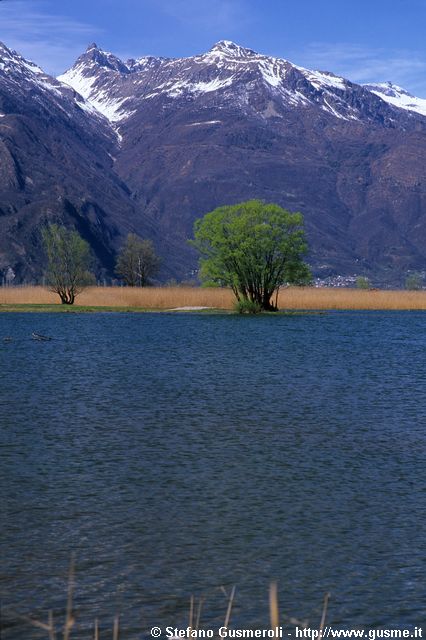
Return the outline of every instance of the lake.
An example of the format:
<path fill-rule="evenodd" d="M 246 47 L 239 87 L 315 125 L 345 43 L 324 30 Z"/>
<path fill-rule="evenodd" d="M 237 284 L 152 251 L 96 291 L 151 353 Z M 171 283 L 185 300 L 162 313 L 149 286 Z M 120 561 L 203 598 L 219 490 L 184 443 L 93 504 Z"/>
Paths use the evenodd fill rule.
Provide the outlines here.
<path fill-rule="evenodd" d="M 230 589 L 237 585 L 232 621 L 235 627 L 268 627 L 268 584 L 277 579 L 283 614 L 318 626 L 324 594 L 330 591 L 329 622 L 338 628 L 412 628 L 426 622 L 426 464 L 426 315 L 421 312 L 333 312 L 325 314 L 250 317 L 202 314 L 0 314 L 2 543 L 1 558 L 2 640 L 35 640 L 48 634 L 26 622 L 26 616 L 46 621 L 49 608 L 61 622 L 66 602 L 68 564 L 72 553 L 76 556 L 75 626 L 71 638 L 90 638 L 93 619 L 98 616 L 105 637 L 111 637 L 112 617 L 120 613 L 123 639 L 146 638 L 151 626 L 187 626 L 190 595 L 205 596 L 200 625 L 213 628 L 223 623 Z M 31 340 L 32 330 L 53 337 L 48 343 Z"/>

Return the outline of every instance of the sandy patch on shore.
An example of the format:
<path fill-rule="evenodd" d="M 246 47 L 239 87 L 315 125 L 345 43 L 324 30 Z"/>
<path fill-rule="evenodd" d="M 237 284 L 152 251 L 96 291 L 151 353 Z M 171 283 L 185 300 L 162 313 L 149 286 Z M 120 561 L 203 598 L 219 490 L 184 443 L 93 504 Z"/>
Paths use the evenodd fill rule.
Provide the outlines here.
<path fill-rule="evenodd" d="M 167 310 L 169 311 L 194 311 L 201 310 L 212 309 L 215 307 L 205 306 L 181 306 L 183 307 L 178 307 L 170 309 Z"/>

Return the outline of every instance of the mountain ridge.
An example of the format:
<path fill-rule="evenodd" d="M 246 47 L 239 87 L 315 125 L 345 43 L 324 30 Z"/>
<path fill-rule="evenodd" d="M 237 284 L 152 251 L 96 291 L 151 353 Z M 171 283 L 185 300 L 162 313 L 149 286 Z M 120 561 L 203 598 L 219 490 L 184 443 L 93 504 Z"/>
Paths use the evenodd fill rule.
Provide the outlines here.
<path fill-rule="evenodd" d="M 288 70 L 293 69 L 298 71 L 317 89 L 328 89 L 332 88 L 343 91 L 352 86 L 358 86 L 372 93 L 388 104 L 422 115 L 426 115 L 426 100 L 414 96 L 404 89 L 391 83 L 359 84 L 328 71 L 311 70 L 292 63 L 285 59 L 264 55 L 226 40 L 222 40 L 214 44 L 208 52 L 182 58 L 169 58 L 150 56 L 146 56 L 125 61 L 111 53 L 101 49 L 95 43 L 91 44 L 70 69 L 58 77 L 63 83 L 72 85 L 77 91 L 79 86 L 77 69 L 83 64 L 86 72 L 88 68 L 88 55 L 91 54 L 91 59 L 100 66 L 106 67 L 110 70 L 129 75 L 140 73 L 162 65 L 174 65 L 191 62 L 202 63 L 211 62 L 219 69 L 224 66 L 225 62 L 237 65 L 254 63 L 260 67 L 264 80 L 274 87 L 279 87 L 282 83 Z M 175 85 L 161 88 L 169 93 L 183 88 Z M 83 96 L 90 100 L 90 94 L 84 86 L 80 85 Z M 210 86 L 199 90 L 207 91 L 214 88 Z M 411 100 L 401 100 L 403 95 Z M 298 97 L 303 101 L 303 94 Z"/>

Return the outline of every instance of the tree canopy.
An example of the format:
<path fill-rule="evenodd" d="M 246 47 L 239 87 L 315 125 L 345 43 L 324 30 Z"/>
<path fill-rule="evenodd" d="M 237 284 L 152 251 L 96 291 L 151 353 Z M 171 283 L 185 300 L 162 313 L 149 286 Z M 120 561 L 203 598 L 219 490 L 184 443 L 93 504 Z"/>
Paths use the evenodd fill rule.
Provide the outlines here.
<path fill-rule="evenodd" d="M 156 255 L 153 244 L 150 240 L 142 239 L 135 234 L 128 234 L 126 241 L 124 245 L 119 253 L 116 264 L 116 272 L 125 282 L 129 286 L 145 286 L 149 284 L 150 278 L 156 274 L 161 264 L 161 259 Z"/>
<path fill-rule="evenodd" d="M 231 206 L 221 206 L 195 222 L 193 245 L 200 251 L 200 277 L 207 284 L 231 287 L 238 301 L 246 300 L 257 304 L 262 310 L 275 310 L 276 306 L 271 301 L 273 294 L 284 284 L 307 284 L 311 279 L 310 270 L 301 257 L 308 251 L 303 228 L 303 216 L 299 213 L 292 213 L 275 204 L 266 204 L 258 200 L 252 200 Z"/>
<path fill-rule="evenodd" d="M 94 276 L 89 272 L 91 257 L 89 244 L 75 231 L 55 224 L 51 224 L 42 229 L 42 238 L 48 262 L 46 273 L 46 279 L 49 289 L 59 295 L 62 303 L 72 305 L 77 295 L 86 287 L 94 283 Z"/>

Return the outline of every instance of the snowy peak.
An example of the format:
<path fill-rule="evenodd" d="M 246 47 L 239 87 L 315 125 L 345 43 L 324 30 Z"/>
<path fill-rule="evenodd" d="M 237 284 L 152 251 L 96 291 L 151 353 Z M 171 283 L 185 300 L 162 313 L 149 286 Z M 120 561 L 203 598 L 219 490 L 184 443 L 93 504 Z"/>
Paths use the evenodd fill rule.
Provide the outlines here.
<path fill-rule="evenodd" d="M 213 46 L 208 53 L 226 57 L 231 58 L 247 58 L 259 55 L 255 51 L 241 46 L 231 41 L 227 40 L 221 40 L 213 45 Z"/>
<path fill-rule="evenodd" d="M 369 91 L 376 95 L 386 102 L 398 108 L 417 113 L 426 117 L 426 99 L 417 98 L 401 87 L 390 82 L 364 85 L 363 86 Z"/>
<path fill-rule="evenodd" d="M 129 69 L 123 61 L 112 53 L 104 51 L 97 46 L 96 43 L 92 43 L 78 59 L 74 67 L 83 64 L 87 66 L 101 67 L 122 73 L 129 73 Z"/>
<path fill-rule="evenodd" d="M 70 87 L 84 98 L 91 106 L 95 110 L 103 116 L 111 123 L 115 123 L 128 115 L 122 104 L 128 99 L 121 95 L 116 98 L 117 88 L 121 79 L 131 73 L 129 67 L 119 58 L 113 54 L 102 50 L 93 42 L 70 69 L 58 77 L 59 82 Z"/>
<path fill-rule="evenodd" d="M 8 72 L 9 73 L 16 72 L 27 75 L 29 73 L 39 75 L 45 75 L 41 68 L 31 61 L 25 59 L 18 53 L 10 49 L 0 42 L 0 71 Z"/>
<path fill-rule="evenodd" d="M 372 91 L 391 97 L 399 97 L 402 95 L 404 95 L 412 98 L 415 97 L 403 88 L 389 81 L 383 83 L 365 84 L 364 87 Z"/>
<path fill-rule="evenodd" d="M 0 43 L 0 114 L 2 118 L 12 116 L 18 121 L 21 116 L 30 113 L 33 118 L 45 123 L 52 123 L 52 126 L 62 126 L 79 131 L 89 139 L 111 139 L 111 131 L 107 123 L 100 115 L 82 96 L 53 77 L 48 75 L 39 67 L 19 54 Z"/>
<path fill-rule="evenodd" d="M 26 59 L 16 52 L 7 48 L 4 44 L 0 43 L 0 77 L 2 84 L 5 88 L 10 87 L 13 89 L 13 94 L 16 99 L 15 109 L 20 99 L 26 100 L 28 95 L 29 90 L 38 94 L 37 103 L 46 108 L 49 103 L 50 107 L 54 104 L 65 114 L 69 115 L 70 111 L 77 104 L 82 110 L 90 110 L 90 105 L 85 105 L 80 95 L 77 100 L 58 80 L 45 73 L 41 68 L 31 61 Z"/>

